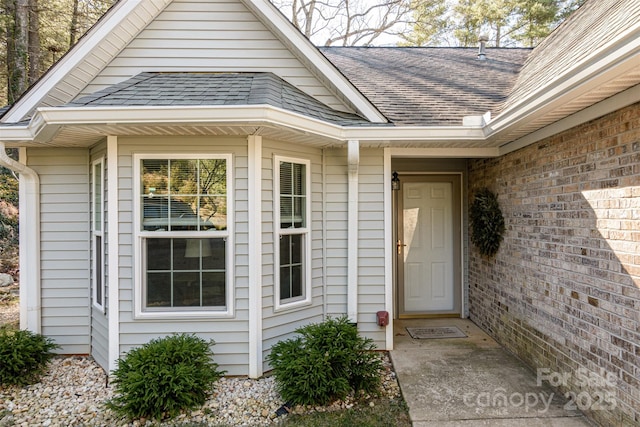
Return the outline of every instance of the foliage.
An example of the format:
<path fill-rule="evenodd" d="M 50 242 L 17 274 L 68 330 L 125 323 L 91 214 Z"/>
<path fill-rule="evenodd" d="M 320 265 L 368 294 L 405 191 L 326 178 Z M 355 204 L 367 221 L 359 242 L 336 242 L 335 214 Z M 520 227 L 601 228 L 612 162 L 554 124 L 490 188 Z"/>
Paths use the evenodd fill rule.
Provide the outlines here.
<path fill-rule="evenodd" d="M 519 46 L 534 47 L 558 25 L 582 4 L 586 0 L 458 0 L 447 4 L 448 9 L 437 15 L 424 14 L 426 21 L 418 18 L 413 26 L 412 31 L 404 38 L 423 45 L 455 45 L 469 47 L 477 47 L 479 34 L 486 34 L 489 39 L 489 46 L 501 47 L 508 46 Z M 438 32 L 433 32 L 434 22 L 447 24 Z"/>
<path fill-rule="evenodd" d="M 16 0 L 0 0 L 0 84 L 4 90 L 0 91 L 0 106 L 14 102 L 27 87 L 23 84 L 16 85 L 16 80 L 26 81 L 26 76 L 14 75 L 27 72 L 31 84 L 66 52 L 84 32 L 90 28 L 116 0 L 22 0 L 20 4 L 26 4 L 28 9 L 27 20 L 22 16 L 16 19 L 19 9 Z M 25 34 L 27 38 L 16 45 L 15 40 Z M 28 26 L 27 31 L 22 31 L 19 26 Z M 27 52 L 22 52 L 22 46 L 28 46 Z M 8 77 L 8 71 L 13 73 Z"/>
<path fill-rule="evenodd" d="M 476 192 L 474 200 L 470 207 L 469 216 L 471 228 L 471 233 L 470 237 L 472 242 L 479 250 L 481 254 L 491 257 L 496 254 L 503 239 L 503 235 L 505 231 L 505 223 L 496 195 L 487 188 L 482 188 Z"/>
<path fill-rule="evenodd" d="M 283 398 L 292 404 L 326 404 L 336 399 L 342 399 L 352 392 L 375 392 L 380 387 L 382 363 L 380 356 L 373 351 L 375 347 L 372 340 L 359 335 L 356 328 L 344 316 L 337 319 L 329 319 L 322 323 L 309 325 L 295 330 L 300 336 L 279 342 L 273 346 L 268 358 L 273 368 L 278 389 Z"/>
<path fill-rule="evenodd" d="M 113 372 L 115 397 L 107 402 L 107 406 L 118 414 L 132 419 L 144 417 L 160 419 L 164 416 L 172 417 L 184 410 L 196 408 L 204 404 L 213 384 L 224 374 L 213 361 L 211 348 L 213 341 L 208 342 L 191 334 L 177 334 L 167 337 L 155 339 L 140 347 L 133 349 L 118 360 L 118 367 Z"/>
<path fill-rule="evenodd" d="M 374 405 L 357 405 L 351 408 L 341 410 L 321 412 L 316 412 L 305 414 L 290 414 L 277 425 L 284 427 L 350 427 L 355 426 L 378 427 L 386 427 L 390 426 L 401 427 L 409 427 L 412 425 L 406 404 L 401 400 L 378 400 L 371 402 Z"/>
<path fill-rule="evenodd" d="M 60 347 L 50 339 L 27 330 L 16 330 L 3 326 L 0 329 L 0 361 L 0 384 L 22 385 L 26 385 L 36 381 L 44 373 L 47 364 L 54 355 L 53 350 Z"/>
<path fill-rule="evenodd" d="M 439 36 L 445 31 L 449 24 L 449 20 L 446 16 L 447 8 L 446 4 L 440 0 L 411 0 L 411 6 L 413 21 L 413 31 L 405 32 L 400 36 L 403 40 L 399 45 L 406 46 L 425 46 L 436 43 Z"/>

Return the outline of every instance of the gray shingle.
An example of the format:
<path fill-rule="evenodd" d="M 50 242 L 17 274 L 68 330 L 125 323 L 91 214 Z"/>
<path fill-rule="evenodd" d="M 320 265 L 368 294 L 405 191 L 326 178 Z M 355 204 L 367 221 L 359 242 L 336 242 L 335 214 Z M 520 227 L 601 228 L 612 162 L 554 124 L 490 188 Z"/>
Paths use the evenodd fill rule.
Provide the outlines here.
<path fill-rule="evenodd" d="M 196 105 L 252 105 L 267 104 L 314 118 L 345 126 L 359 126 L 372 125 L 367 120 L 357 115 L 334 110 L 271 73 L 157 73 L 145 72 L 125 81 L 90 95 L 82 97 L 71 102 L 66 106 L 111 106 Z"/>
<path fill-rule="evenodd" d="M 426 126 L 461 125 L 463 116 L 485 114 L 488 110 L 497 115 L 516 81 L 517 74 L 532 49 L 495 48 L 487 50 L 487 61 L 478 61 L 476 48 L 366 47 L 322 47 L 321 52 L 395 125 L 419 125 Z"/>

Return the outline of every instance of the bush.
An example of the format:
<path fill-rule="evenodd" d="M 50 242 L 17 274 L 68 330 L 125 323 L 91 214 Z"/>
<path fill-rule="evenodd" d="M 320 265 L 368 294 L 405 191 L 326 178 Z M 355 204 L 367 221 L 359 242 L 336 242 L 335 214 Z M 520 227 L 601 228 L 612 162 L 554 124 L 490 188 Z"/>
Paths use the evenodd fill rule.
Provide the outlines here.
<path fill-rule="evenodd" d="M 132 419 L 144 417 L 158 419 L 165 417 L 172 417 L 187 409 L 194 409 L 203 405 L 215 382 L 224 374 L 213 361 L 211 347 L 214 341 L 206 341 L 191 334 L 177 334 L 171 336 L 155 339 L 141 347 L 131 350 L 118 360 L 118 367 L 113 372 L 115 397 L 107 402 L 107 406 L 118 414 Z"/>
<path fill-rule="evenodd" d="M 44 372 L 50 359 L 56 355 L 51 351 L 60 347 L 50 339 L 27 330 L 17 330 L 2 326 L 0 330 L 0 384 L 13 385 L 26 385 L 37 381 Z"/>
<path fill-rule="evenodd" d="M 324 405 L 336 399 L 344 399 L 351 391 L 371 393 L 378 390 L 381 382 L 382 361 L 379 354 L 372 352 L 375 348 L 373 340 L 359 336 L 355 326 L 349 323 L 347 317 L 343 316 L 337 319 L 329 319 L 322 323 L 309 325 L 295 330 L 301 336 L 276 343 L 272 348 L 268 359 L 272 366 L 278 389 L 282 397 L 291 404 L 301 404 Z"/>

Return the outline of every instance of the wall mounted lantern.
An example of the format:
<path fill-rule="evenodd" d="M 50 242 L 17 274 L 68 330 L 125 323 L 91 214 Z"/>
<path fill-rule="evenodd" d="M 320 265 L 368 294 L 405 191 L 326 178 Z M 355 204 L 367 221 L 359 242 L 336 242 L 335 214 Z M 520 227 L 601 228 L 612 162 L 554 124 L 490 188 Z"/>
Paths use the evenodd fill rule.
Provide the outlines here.
<path fill-rule="evenodd" d="M 395 171 L 393 171 L 392 176 L 391 185 L 392 183 L 392 190 L 396 191 L 400 189 L 400 181 L 398 175 L 399 174 Z"/>

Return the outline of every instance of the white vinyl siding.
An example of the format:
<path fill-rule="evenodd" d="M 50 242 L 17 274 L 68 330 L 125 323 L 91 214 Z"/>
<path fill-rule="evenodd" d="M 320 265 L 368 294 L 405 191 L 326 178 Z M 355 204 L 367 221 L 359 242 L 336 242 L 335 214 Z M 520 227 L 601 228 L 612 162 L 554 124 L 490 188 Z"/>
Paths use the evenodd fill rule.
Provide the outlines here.
<path fill-rule="evenodd" d="M 247 138 L 181 137 L 170 137 L 118 138 L 119 190 L 120 275 L 118 279 L 120 286 L 120 351 L 123 352 L 145 343 L 154 338 L 168 335 L 174 332 L 196 333 L 203 338 L 215 340 L 216 344 L 213 348 L 215 361 L 231 375 L 247 375 L 248 368 L 248 202 Z M 157 156 L 179 154 L 187 157 L 194 153 L 214 156 L 231 154 L 230 171 L 233 205 L 227 208 L 233 211 L 234 222 L 229 252 L 234 255 L 228 271 L 231 281 L 234 311 L 232 317 L 203 317 L 184 319 L 156 319 L 134 318 L 135 296 L 134 279 L 139 272 L 134 249 L 134 187 L 139 181 L 134 175 L 134 154 L 142 156 L 152 153 Z"/>
<path fill-rule="evenodd" d="M 60 353 L 89 354 L 89 324 L 91 303 L 89 290 L 90 282 L 90 226 L 89 209 L 90 204 L 89 185 L 89 158 L 87 149 L 42 149 L 28 148 L 27 153 L 27 164 L 39 174 L 41 194 L 41 276 L 42 334 L 51 338 L 61 346 Z"/>
<path fill-rule="evenodd" d="M 295 329 L 309 323 L 321 322 L 323 318 L 323 293 L 322 208 L 322 151 L 268 140 L 264 140 L 262 156 L 262 285 L 263 335 L 263 359 L 268 355 L 272 346 L 279 341 L 292 337 Z M 274 242 L 278 225 L 276 221 L 278 220 L 275 190 L 275 173 L 280 173 L 275 159 L 279 156 L 294 159 L 305 159 L 309 161 L 310 193 L 309 231 L 310 247 L 311 304 L 276 312 L 276 278 L 278 242 Z M 271 369 L 265 362 L 264 370 Z"/>
<path fill-rule="evenodd" d="M 109 337 L 107 319 L 106 315 L 108 308 L 108 237 L 107 209 L 108 203 L 107 182 L 106 178 L 107 176 L 106 147 L 104 143 L 101 143 L 90 150 L 91 160 L 94 165 L 100 160 L 102 163 L 102 174 L 103 178 L 102 191 L 103 197 L 102 204 L 103 208 L 102 217 L 102 240 L 103 254 L 102 258 L 103 262 L 102 268 L 104 288 L 103 299 L 103 307 L 98 307 L 94 304 L 91 305 L 91 330 L 90 328 L 91 349 L 90 353 L 93 357 L 104 369 L 108 369 L 108 351 Z M 91 278 L 93 279 L 95 272 L 95 262 L 92 262 Z M 93 176 L 90 188 L 94 188 Z M 94 255 L 92 246 L 92 258 L 93 260 Z M 95 211 L 94 206 L 91 210 Z M 94 201 L 92 194 L 92 202 Z"/>
<path fill-rule="evenodd" d="M 241 2 L 224 0 L 175 0 L 163 11 L 121 51 L 95 79 L 80 94 L 86 95 L 129 78 L 142 72 L 272 72 L 322 102 L 336 109 L 351 111 L 328 90 Z"/>
<path fill-rule="evenodd" d="M 385 214 L 384 197 L 384 186 L 392 184 L 384 182 L 384 149 L 361 149 L 360 154 L 359 175 L 358 258 L 358 329 L 361 334 L 373 339 L 379 349 L 386 349 L 386 330 L 376 325 L 376 312 L 385 309 L 385 241 L 384 218 Z"/>
<path fill-rule="evenodd" d="M 347 149 L 326 149 L 325 154 L 325 176 L 326 242 L 326 299 L 327 315 L 336 317 L 347 313 L 348 227 L 348 193 L 347 170 Z"/>

